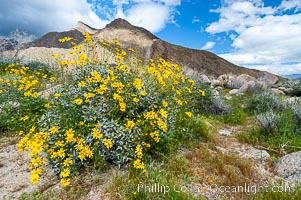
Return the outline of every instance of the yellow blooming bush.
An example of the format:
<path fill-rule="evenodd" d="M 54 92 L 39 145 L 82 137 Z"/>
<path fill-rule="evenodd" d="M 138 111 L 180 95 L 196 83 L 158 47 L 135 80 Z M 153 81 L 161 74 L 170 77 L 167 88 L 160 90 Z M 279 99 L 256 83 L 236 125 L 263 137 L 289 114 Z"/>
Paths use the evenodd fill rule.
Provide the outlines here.
<path fill-rule="evenodd" d="M 122 50 L 118 41 L 114 40 L 114 49 L 116 60 L 115 64 L 95 63 L 95 58 L 84 64 L 80 62 L 70 74 L 70 80 L 62 85 L 49 100 L 48 108 L 39 121 L 38 127 L 31 127 L 18 144 L 20 151 L 29 150 L 33 161 L 30 167 L 33 171 L 31 182 L 36 183 L 41 174 L 41 169 L 47 165 L 61 180 L 62 185 L 66 186 L 70 184 L 70 178 L 82 167 L 100 157 L 104 160 L 120 165 L 130 163 L 135 169 L 146 170 L 145 155 L 159 151 L 163 144 L 167 144 L 174 138 L 175 130 L 183 128 L 177 126 L 177 121 L 186 119 L 193 116 L 197 103 L 202 96 L 203 91 L 196 87 L 195 81 L 186 77 L 179 66 L 168 62 L 162 58 L 157 61 L 151 60 L 144 66 L 137 65 L 133 66 L 126 64 L 125 56 L 134 50 Z M 95 39 L 86 34 L 86 41 L 91 48 Z M 110 44 L 100 41 L 103 46 L 110 46 Z M 79 58 L 82 52 L 78 51 L 75 57 Z"/>
<path fill-rule="evenodd" d="M 40 66 L 37 64 L 31 64 L 28 66 L 21 65 L 20 63 L 1 63 L 0 68 L 0 128 L 3 131 L 7 131 L 22 130 L 26 129 L 29 125 L 34 123 L 40 116 L 43 111 L 44 107 L 45 100 L 39 97 L 38 92 L 42 90 L 45 86 L 46 81 L 50 81 L 51 75 L 48 70 L 44 66 Z"/>

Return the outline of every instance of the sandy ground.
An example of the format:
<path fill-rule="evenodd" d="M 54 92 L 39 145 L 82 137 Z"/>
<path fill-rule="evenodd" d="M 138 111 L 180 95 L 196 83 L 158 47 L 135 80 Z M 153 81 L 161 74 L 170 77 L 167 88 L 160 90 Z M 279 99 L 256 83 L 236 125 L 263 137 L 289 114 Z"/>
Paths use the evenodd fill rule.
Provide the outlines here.
<path fill-rule="evenodd" d="M 27 169 L 30 161 L 29 156 L 25 153 L 19 153 L 16 144 L 17 142 L 17 138 L 0 138 L 0 199 L 18 199 L 23 192 L 30 193 L 37 189 L 39 185 L 32 185 L 29 180 L 30 176 L 30 170 Z M 269 181 L 277 179 L 279 180 L 268 166 L 266 161 L 269 160 L 269 155 L 262 156 L 257 149 L 249 145 L 238 142 L 234 135 L 239 130 L 223 129 L 230 133 L 229 135 L 220 135 L 221 139 L 223 142 L 217 149 L 223 152 L 236 152 L 239 157 L 248 159 L 253 162 L 253 166 L 258 173 L 258 177 L 255 179 Z M 95 185 L 88 194 L 83 197 L 83 199 L 97 200 L 98 199 L 110 199 L 110 196 L 104 190 L 104 186 L 107 181 L 104 181 L 104 184 L 100 185 Z M 203 191 L 202 195 L 209 199 L 214 199 L 219 195 L 208 191 Z M 200 188 L 206 187 L 205 185 Z"/>
<path fill-rule="evenodd" d="M 32 185 L 29 181 L 30 176 L 30 172 L 28 169 L 28 165 L 30 161 L 29 157 L 26 153 L 22 153 L 18 152 L 16 145 L 16 139 L 9 139 L 1 138 L 2 142 L 0 144 L 0 199 L 16 199 L 24 192 L 30 192 L 34 191 L 37 187 L 37 185 Z"/>

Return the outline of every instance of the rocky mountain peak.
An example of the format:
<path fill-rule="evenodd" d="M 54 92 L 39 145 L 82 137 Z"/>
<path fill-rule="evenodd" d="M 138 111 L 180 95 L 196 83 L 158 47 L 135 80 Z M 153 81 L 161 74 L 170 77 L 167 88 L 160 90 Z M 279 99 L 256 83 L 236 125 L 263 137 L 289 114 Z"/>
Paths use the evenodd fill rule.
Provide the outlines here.
<path fill-rule="evenodd" d="M 106 25 L 106 28 L 110 28 L 125 29 L 133 29 L 133 25 L 131 24 L 127 21 L 121 18 L 118 18 L 114 20 L 110 23 Z"/>
<path fill-rule="evenodd" d="M 95 34 L 98 30 L 94 28 L 93 28 L 86 24 L 80 21 L 78 21 L 76 28 L 78 31 L 83 32 L 87 32 L 91 34 Z"/>
<path fill-rule="evenodd" d="M 121 18 L 117 18 L 110 23 L 106 25 L 105 29 L 123 29 L 130 30 L 134 32 L 140 32 L 146 35 L 148 38 L 153 39 L 159 39 L 149 31 L 141 27 L 135 26 L 130 23 L 126 20 Z"/>

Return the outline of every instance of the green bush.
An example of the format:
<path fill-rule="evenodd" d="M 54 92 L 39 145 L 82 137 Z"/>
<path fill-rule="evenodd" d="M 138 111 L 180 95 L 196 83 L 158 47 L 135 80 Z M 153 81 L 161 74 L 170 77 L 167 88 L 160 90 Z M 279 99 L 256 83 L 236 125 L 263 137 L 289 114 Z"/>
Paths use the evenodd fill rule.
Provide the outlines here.
<path fill-rule="evenodd" d="M 250 99 L 246 101 L 246 105 L 245 107 L 247 111 L 253 114 L 257 114 L 266 112 L 271 110 L 276 111 L 281 111 L 281 108 L 282 110 L 284 106 L 280 99 L 276 96 L 270 93 L 264 93 L 260 94 L 257 94 L 253 95 Z"/>
<path fill-rule="evenodd" d="M 293 90 L 291 93 L 292 96 L 299 96 L 300 98 L 301 94 L 301 80 L 297 80 L 299 81 L 296 81 L 292 88 Z"/>
<path fill-rule="evenodd" d="M 195 81 L 183 75 L 180 66 L 170 63 L 161 58 L 157 61 L 150 60 L 147 66 L 136 65 L 132 66 L 122 62 L 127 54 L 125 50 L 121 49 L 117 40 L 114 41 L 116 58 L 115 65 L 104 64 L 92 61 L 82 54 L 79 47 L 76 47 L 73 53 L 78 60 L 70 61 L 65 60 L 59 62 L 64 69 L 69 62 L 78 63 L 69 75 L 69 80 L 61 85 L 50 97 L 48 108 L 42 116 L 37 126 L 32 128 L 24 134 L 18 145 L 20 150 L 29 150 L 32 158 L 32 167 L 31 183 L 37 183 L 41 174 L 46 158 L 48 167 L 61 179 L 61 183 L 65 186 L 69 185 L 72 175 L 78 173 L 81 168 L 94 162 L 96 156 L 120 166 L 131 161 L 133 167 L 142 171 L 146 170 L 144 162 L 145 156 L 157 152 L 164 153 L 165 147 L 170 144 L 178 132 L 174 131 L 179 128 L 178 124 L 191 118 L 194 112 L 200 110 L 199 101 L 206 93 L 195 85 Z M 86 41 L 91 41 L 91 37 L 87 35 Z"/>
<path fill-rule="evenodd" d="M 45 81 L 49 80 L 46 74 L 44 74 L 43 69 L 35 71 L 31 70 L 28 66 L 26 66 L 19 64 L 5 64 L 5 70 L 2 70 L 3 74 L 0 78 L 0 128 L 2 132 L 9 131 L 14 131 L 25 130 L 39 118 L 44 109 L 45 100 L 39 97 L 38 93 L 44 86 Z"/>
<path fill-rule="evenodd" d="M 224 123 L 232 125 L 242 125 L 246 123 L 246 120 L 247 116 L 245 112 L 241 109 L 239 108 L 237 108 L 232 111 L 222 116 L 221 117 Z"/>

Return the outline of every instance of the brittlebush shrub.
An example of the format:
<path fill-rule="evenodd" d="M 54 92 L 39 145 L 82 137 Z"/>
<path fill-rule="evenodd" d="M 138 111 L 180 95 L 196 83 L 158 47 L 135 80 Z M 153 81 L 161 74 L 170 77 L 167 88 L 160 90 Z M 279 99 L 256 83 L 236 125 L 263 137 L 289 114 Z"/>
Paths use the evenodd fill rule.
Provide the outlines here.
<path fill-rule="evenodd" d="M 0 90 L 0 128 L 1 132 L 6 132 L 19 131 L 25 129 L 32 124 L 34 124 L 41 115 L 44 109 L 44 104 L 47 102 L 39 96 L 38 92 L 40 92 L 45 86 L 46 81 L 50 82 L 53 78 L 47 70 L 42 66 L 38 66 L 36 63 L 34 68 L 31 67 L 31 65 L 22 65 L 19 63 L 1 63 Z"/>
<path fill-rule="evenodd" d="M 144 158 L 154 151 L 160 151 L 162 144 L 168 144 L 176 131 L 178 125 L 182 121 L 189 119 L 198 108 L 194 106 L 205 95 L 203 91 L 197 88 L 194 81 L 183 75 L 181 68 L 176 64 L 172 64 L 162 59 L 156 61 L 152 60 L 145 66 L 139 65 L 131 66 L 122 61 L 128 52 L 121 49 L 118 41 L 114 40 L 114 51 L 116 55 L 115 65 L 96 63 L 94 58 L 91 62 L 80 50 L 74 55 L 77 60 L 58 62 L 64 67 L 76 63 L 76 67 L 71 73 L 70 80 L 62 84 L 60 88 L 50 97 L 47 111 L 42 116 L 37 126 L 30 129 L 18 144 L 20 151 L 29 150 L 32 158 L 31 167 L 32 171 L 31 182 L 37 183 L 42 173 L 42 169 L 46 164 L 61 180 L 62 185 L 66 186 L 70 184 L 70 177 L 78 172 L 80 168 L 100 157 L 104 160 L 120 165 L 131 162 L 134 168 L 142 171 L 146 170 Z M 92 48 L 94 41 L 87 33 L 85 42 Z M 73 49 L 81 50 L 80 46 Z"/>

